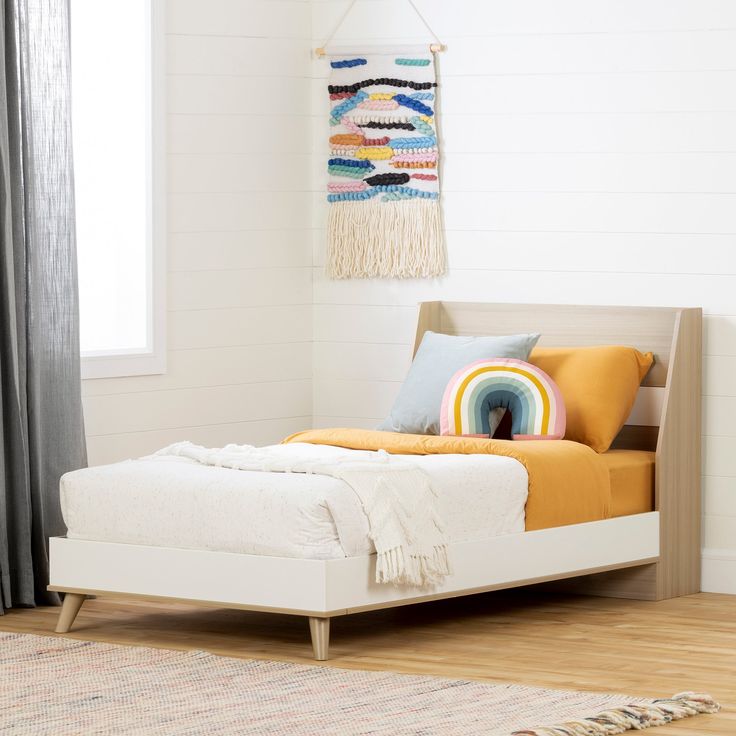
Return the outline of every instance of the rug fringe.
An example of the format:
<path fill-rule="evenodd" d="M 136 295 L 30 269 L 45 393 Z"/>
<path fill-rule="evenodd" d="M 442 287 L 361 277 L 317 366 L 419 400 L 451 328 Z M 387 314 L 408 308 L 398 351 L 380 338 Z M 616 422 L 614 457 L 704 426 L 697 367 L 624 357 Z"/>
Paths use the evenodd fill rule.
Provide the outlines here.
<path fill-rule="evenodd" d="M 685 692 L 675 695 L 669 699 L 658 699 L 647 705 L 626 705 L 604 711 L 595 716 L 562 724 L 529 730 L 514 731 L 512 736 L 612 736 L 631 730 L 637 730 L 666 725 L 674 721 L 700 714 L 715 713 L 720 710 L 720 706 L 710 695 Z"/>
<path fill-rule="evenodd" d="M 447 270 L 447 260 L 440 204 L 438 200 L 417 199 L 396 201 L 354 201 L 335 202 L 330 205 L 328 218 L 327 275 L 335 279 L 358 278 L 429 278 L 443 275 Z"/>

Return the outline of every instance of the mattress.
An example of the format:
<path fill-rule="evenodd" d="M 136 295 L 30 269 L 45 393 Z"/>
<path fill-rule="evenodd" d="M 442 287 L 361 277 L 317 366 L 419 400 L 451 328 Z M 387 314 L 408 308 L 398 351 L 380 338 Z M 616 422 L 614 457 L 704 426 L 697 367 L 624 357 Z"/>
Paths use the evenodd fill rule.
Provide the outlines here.
<path fill-rule="evenodd" d="M 69 538 L 146 545 L 314 559 L 328 559 L 369 554 L 375 551 L 369 536 L 367 519 L 356 495 L 345 482 L 324 475 L 246 471 L 206 466 L 182 457 L 159 457 L 95 467 L 66 474 L 61 480 L 61 506 Z M 438 498 L 438 507 L 450 543 L 473 541 L 524 531 L 528 478 L 525 467 L 513 458 L 490 455 L 442 455 L 412 456 L 412 460 L 427 473 Z M 299 443 L 305 459 L 331 459 L 363 451 Z"/>
<path fill-rule="evenodd" d="M 654 500 L 655 456 L 654 452 L 620 449 L 622 450 L 610 450 L 600 456 L 606 463 L 609 470 L 611 489 L 611 516 L 615 517 L 648 512 L 654 510 Z"/>

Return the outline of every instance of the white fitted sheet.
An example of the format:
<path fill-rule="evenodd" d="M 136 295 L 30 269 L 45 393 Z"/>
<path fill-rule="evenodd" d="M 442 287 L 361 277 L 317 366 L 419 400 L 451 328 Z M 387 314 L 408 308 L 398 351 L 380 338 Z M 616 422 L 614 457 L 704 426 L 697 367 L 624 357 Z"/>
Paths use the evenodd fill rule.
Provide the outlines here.
<path fill-rule="evenodd" d="M 146 545 L 317 559 L 328 559 L 369 554 L 375 551 L 369 536 L 368 522 L 357 496 L 345 482 L 331 477 L 313 474 L 244 471 L 205 466 L 184 458 L 168 457 L 133 460 L 66 473 L 61 482 L 61 506 L 69 538 Z M 515 459 L 489 455 L 432 455 L 409 457 L 427 473 L 438 496 L 438 506 L 450 543 L 475 540 L 524 531 L 524 510 L 529 482 L 525 468 Z M 331 459 L 346 455 L 360 456 L 371 453 L 316 445 L 298 444 L 306 459 Z"/>

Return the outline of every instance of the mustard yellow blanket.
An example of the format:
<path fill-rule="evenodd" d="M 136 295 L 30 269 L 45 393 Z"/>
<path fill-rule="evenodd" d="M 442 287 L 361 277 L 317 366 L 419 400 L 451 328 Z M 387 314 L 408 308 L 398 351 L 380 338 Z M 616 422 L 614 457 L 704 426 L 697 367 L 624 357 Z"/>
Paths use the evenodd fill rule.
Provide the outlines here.
<path fill-rule="evenodd" d="M 585 445 L 567 440 L 514 441 L 444 436 L 416 435 L 345 428 L 300 431 L 285 439 L 283 443 L 300 442 L 374 451 L 383 450 L 392 454 L 420 455 L 435 454 L 491 454 L 514 458 L 525 466 L 529 477 L 529 487 L 526 508 L 526 531 L 610 518 L 611 512 L 611 496 L 609 472 L 604 462 L 595 451 Z"/>

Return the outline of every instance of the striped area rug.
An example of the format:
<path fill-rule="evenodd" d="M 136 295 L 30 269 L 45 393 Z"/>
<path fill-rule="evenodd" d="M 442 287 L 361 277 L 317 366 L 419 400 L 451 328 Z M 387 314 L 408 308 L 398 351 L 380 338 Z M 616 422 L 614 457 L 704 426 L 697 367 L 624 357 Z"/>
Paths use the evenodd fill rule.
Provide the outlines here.
<path fill-rule="evenodd" d="M 121 646 L 68 639 L 0 633 L 0 732 L 5 736 L 20 734 L 134 734 L 138 736 L 172 734 L 248 734 L 288 736 L 348 736 L 366 734 L 377 736 L 507 736 L 514 733 L 526 736 L 596 736 L 661 725 L 699 713 L 715 713 L 719 708 L 709 696 L 686 694 L 667 700 L 653 700 L 617 695 L 559 691 L 513 685 L 501 685 L 476 682 L 219 657 L 199 651 L 188 652 Z"/>

